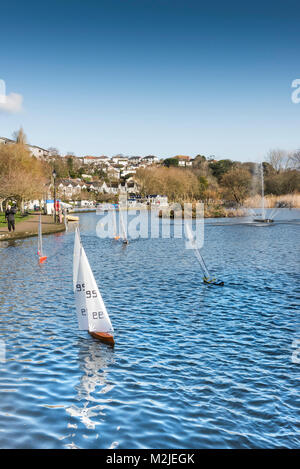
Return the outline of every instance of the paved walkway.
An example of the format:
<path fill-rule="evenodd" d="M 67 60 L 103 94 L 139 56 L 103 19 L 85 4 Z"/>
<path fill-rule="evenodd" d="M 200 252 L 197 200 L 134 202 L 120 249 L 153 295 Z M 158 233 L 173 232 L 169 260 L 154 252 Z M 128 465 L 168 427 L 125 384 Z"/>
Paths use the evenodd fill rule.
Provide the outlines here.
<path fill-rule="evenodd" d="M 4 240 L 26 238 L 26 237 L 37 236 L 38 232 L 39 212 L 31 216 L 25 220 L 20 222 L 16 223 L 14 233 L 13 231 L 9 232 L 7 226 L 0 227 L 0 241 Z M 42 215 L 42 234 L 49 234 L 64 231 L 65 227 L 64 223 L 62 224 L 54 224 L 52 215 Z"/>

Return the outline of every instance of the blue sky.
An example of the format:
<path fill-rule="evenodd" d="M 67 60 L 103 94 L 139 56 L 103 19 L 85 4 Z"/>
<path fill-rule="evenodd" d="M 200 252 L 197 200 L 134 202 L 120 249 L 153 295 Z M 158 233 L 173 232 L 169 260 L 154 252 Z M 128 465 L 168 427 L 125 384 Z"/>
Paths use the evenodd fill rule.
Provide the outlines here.
<path fill-rule="evenodd" d="M 260 1 L 245 5 L 241 2 L 206 2 L 183 0 L 54 0 L 41 2 L 12 0 L 1 6 L 0 45 L 1 49 L 0 78 L 6 81 L 6 94 L 17 93 L 23 96 L 23 110 L 19 112 L 0 112 L 0 135 L 10 137 L 15 129 L 22 125 L 30 143 L 44 147 L 55 146 L 63 153 L 71 151 L 78 155 L 110 155 L 121 153 L 128 155 L 155 154 L 161 158 L 182 154 L 193 156 L 199 153 L 224 158 L 256 161 L 261 160 L 270 148 L 283 148 L 290 150 L 300 147 L 300 105 L 291 102 L 291 82 L 300 76 L 300 4 L 295 1 L 278 2 Z"/>

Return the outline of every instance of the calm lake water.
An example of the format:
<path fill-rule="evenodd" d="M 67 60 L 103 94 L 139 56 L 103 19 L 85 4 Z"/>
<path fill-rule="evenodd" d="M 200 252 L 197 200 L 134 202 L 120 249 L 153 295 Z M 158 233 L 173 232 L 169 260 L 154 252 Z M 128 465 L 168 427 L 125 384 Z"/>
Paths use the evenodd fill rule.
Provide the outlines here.
<path fill-rule="evenodd" d="M 79 215 L 82 241 L 115 329 L 116 345 L 113 349 L 91 338 L 86 332 L 78 330 L 72 287 L 73 232 L 44 236 L 44 249 L 49 258 L 44 265 L 38 266 L 36 252 L 36 238 L 0 244 L 1 343 L 6 349 L 6 360 L 0 363 L 0 448 L 299 448 L 299 364 L 292 362 L 293 341 L 300 338 L 298 315 L 299 283 L 299 224 L 275 223 L 271 226 L 261 227 L 242 224 L 240 219 L 206 221 L 203 255 L 210 270 L 226 283 L 224 287 L 209 287 L 202 284 L 199 266 L 192 250 L 186 250 L 182 239 L 137 239 L 124 249 L 120 242 L 97 238 L 95 228 L 100 216 L 91 213 Z M 275 219 L 300 219 L 300 210 L 278 210 Z"/>

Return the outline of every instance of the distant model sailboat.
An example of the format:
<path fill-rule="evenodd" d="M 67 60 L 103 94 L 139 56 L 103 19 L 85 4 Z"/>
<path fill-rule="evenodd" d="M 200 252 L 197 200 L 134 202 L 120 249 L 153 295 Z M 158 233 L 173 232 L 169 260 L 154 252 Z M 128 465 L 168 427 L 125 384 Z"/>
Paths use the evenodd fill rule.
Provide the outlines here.
<path fill-rule="evenodd" d="M 190 228 L 188 224 L 186 224 L 186 232 L 189 240 L 192 246 L 192 248 L 204 274 L 203 278 L 203 282 L 206 284 L 211 284 L 221 286 L 225 285 L 223 284 L 225 283 L 221 281 L 217 281 L 217 279 L 212 277 L 209 272 L 206 265 L 204 260 L 199 250 L 196 245 L 196 242 L 193 236 Z"/>
<path fill-rule="evenodd" d="M 124 245 L 128 245 L 129 243 L 128 239 L 127 238 L 124 222 L 121 210 L 120 210 L 119 214 L 121 227 L 122 237 L 122 241 Z"/>
<path fill-rule="evenodd" d="M 120 239 L 120 235 L 119 237 L 117 230 L 116 212 L 116 209 L 113 205 L 112 210 L 112 215 L 113 225 L 113 229 L 114 233 L 113 234 L 114 240 L 118 240 Z"/>
<path fill-rule="evenodd" d="M 108 314 L 100 292 L 97 285 L 84 249 L 81 243 L 80 238 L 79 229 L 76 227 L 74 244 L 73 267 L 73 283 L 78 321 L 80 330 L 86 330 L 95 338 L 103 342 L 113 346 L 114 344 L 113 328 Z"/>
<path fill-rule="evenodd" d="M 73 258 L 73 288 L 74 292 L 75 292 L 77 280 L 79 264 L 80 256 L 80 252 L 81 242 L 79 228 L 80 227 L 76 226 L 75 231 L 74 245 Z"/>
<path fill-rule="evenodd" d="M 39 215 L 38 234 L 38 250 L 39 262 L 40 264 L 44 262 L 47 258 L 47 256 L 45 256 L 43 252 L 42 235 L 42 229 L 41 214 Z"/>

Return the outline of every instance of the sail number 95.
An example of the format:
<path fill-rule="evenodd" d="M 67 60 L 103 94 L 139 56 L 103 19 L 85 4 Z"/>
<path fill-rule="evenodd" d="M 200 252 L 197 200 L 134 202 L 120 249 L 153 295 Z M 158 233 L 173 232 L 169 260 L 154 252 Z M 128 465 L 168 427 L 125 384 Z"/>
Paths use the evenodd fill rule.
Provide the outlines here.
<path fill-rule="evenodd" d="M 96 290 L 85 290 L 85 284 L 77 284 L 76 287 L 76 291 L 79 292 L 85 292 L 86 296 L 86 298 L 95 298 L 97 297 L 97 293 Z"/>

